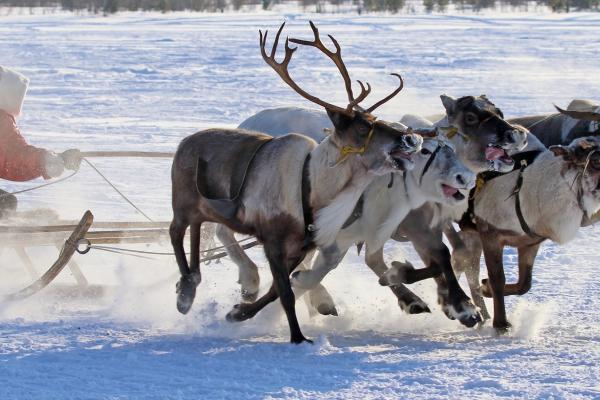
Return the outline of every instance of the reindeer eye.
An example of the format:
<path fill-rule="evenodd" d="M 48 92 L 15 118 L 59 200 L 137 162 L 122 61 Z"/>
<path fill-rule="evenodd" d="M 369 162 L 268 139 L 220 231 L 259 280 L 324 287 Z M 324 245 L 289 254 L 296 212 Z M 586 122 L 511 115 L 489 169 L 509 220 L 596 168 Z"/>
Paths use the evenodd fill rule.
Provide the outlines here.
<path fill-rule="evenodd" d="M 473 113 L 470 112 L 465 114 L 465 123 L 468 125 L 474 125 L 478 123 L 479 119 L 474 113 Z"/>
<path fill-rule="evenodd" d="M 421 150 L 421 154 L 426 155 L 432 154 L 431 151 L 427 150 L 429 149 L 423 148 Z"/>

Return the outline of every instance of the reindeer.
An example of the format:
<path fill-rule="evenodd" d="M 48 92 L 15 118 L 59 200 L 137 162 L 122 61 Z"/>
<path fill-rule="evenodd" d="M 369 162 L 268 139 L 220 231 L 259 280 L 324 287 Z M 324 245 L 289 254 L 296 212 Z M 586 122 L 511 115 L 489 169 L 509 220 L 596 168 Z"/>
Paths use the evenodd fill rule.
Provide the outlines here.
<path fill-rule="evenodd" d="M 278 42 L 285 23 L 278 29 L 270 56 L 266 51 L 267 32 L 260 31 L 260 45 L 262 58 L 292 89 L 306 99 L 325 108 L 335 128 L 333 132 L 319 144 L 305 136 L 292 134 L 277 138 L 255 132 L 238 129 L 209 129 L 185 138 L 177 148 L 172 167 L 172 203 L 174 216 L 170 228 L 170 235 L 181 277 L 177 285 L 177 309 L 184 314 L 191 308 L 201 276 L 199 266 L 200 227 L 205 222 L 220 223 L 237 232 L 253 235 L 263 244 L 274 281 L 268 292 L 254 303 L 237 305 L 228 315 L 229 321 L 240 321 L 250 318 L 266 305 L 279 297 L 287 317 L 293 344 L 307 341 L 301 331 L 295 312 L 295 299 L 289 276 L 311 248 L 318 247 L 325 255 L 335 251 L 335 237 L 363 191 L 378 176 L 412 168 L 411 155 L 421 148 L 421 136 L 401 131 L 382 121 L 378 121 L 371 113 L 400 92 L 402 85 L 369 108 L 363 109 L 359 105 L 370 93 L 371 87 L 360 82 L 361 94 L 354 96 L 348 71 L 341 57 L 341 48 L 337 41 L 330 35 L 335 51 L 328 50 L 321 41 L 316 26 L 310 22 L 315 40 L 286 39 L 284 60 L 278 63 L 275 58 Z M 348 99 L 347 107 L 340 107 L 326 102 L 304 91 L 289 77 L 288 66 L 297 47 L 291 48 L 289 42 L 317 48 L 334 62 L 344 81 Z M 191 232 L 189 265 L 185 254 L 183 242 L 188 226 Z"/>
<path fill-rule="evenodd" d="M 444 311 L 450 318 L 458 318 L 464 325 L 471 326 L 478 321 L 479 317 L 453 275 L 449 251 L 442 241 L 441 228 L 455 207 L 448 207 L 449 200 L 441 196 L 423 195 L 420 191 L 435 190 L 441 186 L 433 182 L 420 185 L 413 184 L 410 188 L 400 186 L 385 190 L 389 182 L 382 178 L 372 183 L 365 193 L 363 205 L 353 223 L 340 232 L 340 241 L 364 242 L 364 236 L 374 241 L 367 245 L 366 264 L 380 277 L 388 270 L 383 258 L 383 244 L 390 234 L 389 228 L 397 226 L 411 208 L 418 208 L 427 200 L 428 205 L 410 213 L 408 219 L 400 225 L 408 235 L 429 268 L 403 274 L 413 281 L 419 280 L 415 274 L 426 272 L 432 277 L 443 273 L 444 277 L 438 279 L 440 286 L 440 295 Z M 513 162 L 506 152 L 522 148 L 525 143 L 524 131 L 503 121 L 501 112 L 484 96 L 477 97 L 469 96 L 457 99 L 442 95 L 442 101 L 447 109 L 447 118 L 438 125 L 445 128 L 450 127 L 451 146 L 459 146 L 458 155 L 476 172 L 492 169 L 504 171 L 512 170 Z M 240 125 L 260 131 L 270 129 L 272 119 L 280 131 L 274 133 L 301 132 L 307 134 L 324 131 L 323 115 L 313 110 L 283 108 L 262 111 L 246 120 Z M 239 267 L 243 294 L 251 298 L 258 289 L 259 278 L 256 266 L 235 243 L 232 233 L 221 227 L 218 231 L 220 240 L 227 245 L 232 257 Z M 318 279 L 311 278 L 304 288 L 312 288 L 309 301 L 320 313 L 337 315 L 335 305 L 324 287 L 315 284 Z M 402 284 L 391 287 L 401 307 L 409 313 L 429 312 L 427 305 Z M 338 263 L 328 265 L 318 258 L 314 266 L 322 276 Z M 297 282 L 305 272 L 301 271 L 294 273 L 293 283 Z M 388 198 L 392 194 L 397 200 L 391 209 Z M 436 157 L 434 151 L 424 156 L 423 160 Z M 419 169 L 418 165 L 412 173 L 414 183 Z M 387 218 L 384 229 L 379 229 L 383 218 Z M 467 206 L 457 207 L 461 216 Z M 444 208 L 434 204 L 435 202 L 445 203 Z M 287 124 L 282 123 L 282 114 L 286 117 Z M 372 195 L 386 192 L 386 197 Z M 367 201 L 367 194 L 371 194 L 372 200 Z M 400 235 L 396 233 L 395 238 L 400 239 Z M 423 152 L 431 151 L 424 147 Z M 460 196 L 460 191 L 453 194 Z"/>
<path fill-rule="evenodd" d="M 596 137 L 577 138 L 568 146 L 552 146 L 547 150 L 540 150 L 535 160 L 528 162 L 523 160 L 519 169 L 488 181 L 476 196 L 474 209 L 477 231 L 480 237 L 489 278 L 482 282 L 481 293 L 486 297 L 492 297 L 494 302 L 493 326 L 503 333 L 511 326 L 505 315 L 504 296 L 526 294 L 531 288 L 534 261 L 541 243 L 548 239 L 560 244 L 566 243 L 574 238 L 584 216 L 591 215 L 600 209 L 600 140 Z M 502 260 L 504 246 L 515 246 L 518 251 L 519 278 L 517 284 L 506 284 Z M 478 252 L 477 265 L 480 256 Z"/>
<path fill-rule="evenodd" d="M 570 143 L 575 139 L 580 137 L 600 135 L 600 104 L 589 100 L 580 100 L 576 99 L 569 104 L 566 110 L 556 106 L 558 113 L 533 116 L 528 116 L 510 119 L 511 123 L 519 124 L 527 128 L 547 147 L 554 145 L 565 145 Z"/>
<path fill-rule="evenodd" d="M 523 154 L 515 156 L 522 159 L 524 154 L 535 154 L 549 146 L 556 145 L 569 145 L 575 138 L 592 135 L 600 135 L 600 105 L 590 100 L 573 100 L 568 106 L 566 111 L 557 106 L 558 113 L 535 116 L 529 116 L 509 119 L 508 122 L 520 124 L 528 128 L 534 136 L 529 138 L 529 144 Z M 452 261 L 455 271 L 458 275 L 465 273 L 474 302 L 479 308 L 484 319 L 491 319 L 481 294 L 480 283 L 480 262 L 482 251 L 482 247 L 479 235 L 476 231 L 466 230 L 458 233 L 454 232 L 448 236 L 453 247 Z M 590 216 L 584 215 L 581 226 L 588 226 L 600 220 L 600 212 Z"/>

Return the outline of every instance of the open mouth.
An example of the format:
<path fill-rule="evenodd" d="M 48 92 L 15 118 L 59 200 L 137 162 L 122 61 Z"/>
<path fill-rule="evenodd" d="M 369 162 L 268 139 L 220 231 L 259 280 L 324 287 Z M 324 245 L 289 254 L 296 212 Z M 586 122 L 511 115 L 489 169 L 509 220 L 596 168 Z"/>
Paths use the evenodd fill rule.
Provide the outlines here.
<path fill-rule="evenodd" d="M 502 147 L 495 145 L 488 145 L 485 151 L 485 156 L 487 160 L 492 162 L 497 160 L 505 164 L 509 164 L 510 165 L 514 164 L 514 161 Z"/>
<path fill-rule="evenodd" d="M 395 147 L 389 154 L 392 160 L 395 169 L 404 170 L 406 165 L 413 162 L 412 157 L 414 151 L 407 151 L 400 147 Z"/>
<path fill-rule="evenodd" d="M 444 194 L 447 198 L 452 198 L 458 201 L 464 200 L 465 196 L 457 188 L 444 184 L 442 184 L 442 190 Z"/>

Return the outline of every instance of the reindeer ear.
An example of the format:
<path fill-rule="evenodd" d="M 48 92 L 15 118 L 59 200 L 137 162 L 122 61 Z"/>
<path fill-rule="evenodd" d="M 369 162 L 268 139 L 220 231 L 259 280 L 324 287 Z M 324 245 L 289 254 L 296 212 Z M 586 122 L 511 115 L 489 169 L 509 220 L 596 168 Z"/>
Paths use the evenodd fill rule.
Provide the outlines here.
<path fill-rule="evenodd" d="M 442 94 L 440 97 L 443 105 L 448 115 L 455 113 L 456 105 L 456 99 L 452 98 L 452 97 L 445 94 Z"/>
<path fill-rule="evenodd" d="M 344 113 L 339 112 L 330 110 L 327 110 L 327 113 L 334 126 L 336 131 L 345 131 L 352 122 L 353 118 Z"/>
<path fill-rule="evenodd" d="M 560 145 L 554 145 L 549 147 L 549 149 L 554 155 L 558 157 L 561 156 L 567 161 L 571 159 L 571 154 L 572 150 L 567 147 Z"/>

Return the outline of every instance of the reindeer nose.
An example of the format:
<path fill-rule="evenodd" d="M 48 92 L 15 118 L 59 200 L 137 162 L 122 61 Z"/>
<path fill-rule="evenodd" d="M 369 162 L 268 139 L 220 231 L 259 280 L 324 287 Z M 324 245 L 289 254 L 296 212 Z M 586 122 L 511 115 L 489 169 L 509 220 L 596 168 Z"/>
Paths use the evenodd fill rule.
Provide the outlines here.
<path fill-rule="evenodd" d="M 517 134 L 517 131 L 512 129 L 505 132 L 505 140 L 508 144 L 512 144 L 516 143 L 515 135 Z"/>
<path fill-rule="evenodd" d="M 420 137 L 412 134 L 408 134 L 403 136 L 403 140 L 406 146 L 412 148 L 416 148 L 421 146 L 422 140 Z"/>
<path fill-rule="evenodd" d="M 473 174 L 469 172 L 466 172 L 462 173 L 457 173 L 455 176 L 455 180 L 456 184 L 462 187 L 462 188 L 471 189 L 475 186 L 475 181 L 476 179 L 475 174 Z"/>
<path fill-rule="evenodd" d="M 460 185 L 463 186 L 466 184 L 466 180 L 465 179 L 461 174 L 457 174 L 455 177 L 456 182 Z"/>
<path fill-rule="evenodd" d="M 507 131 L 506 130 L 505 139 L 508 145 L 509 144 L 518 144 L 520 149 L 524 148 L 527 144 L 527 137 L 525 132 L 521 130 L 517 129 L 512 129 Z"/>

